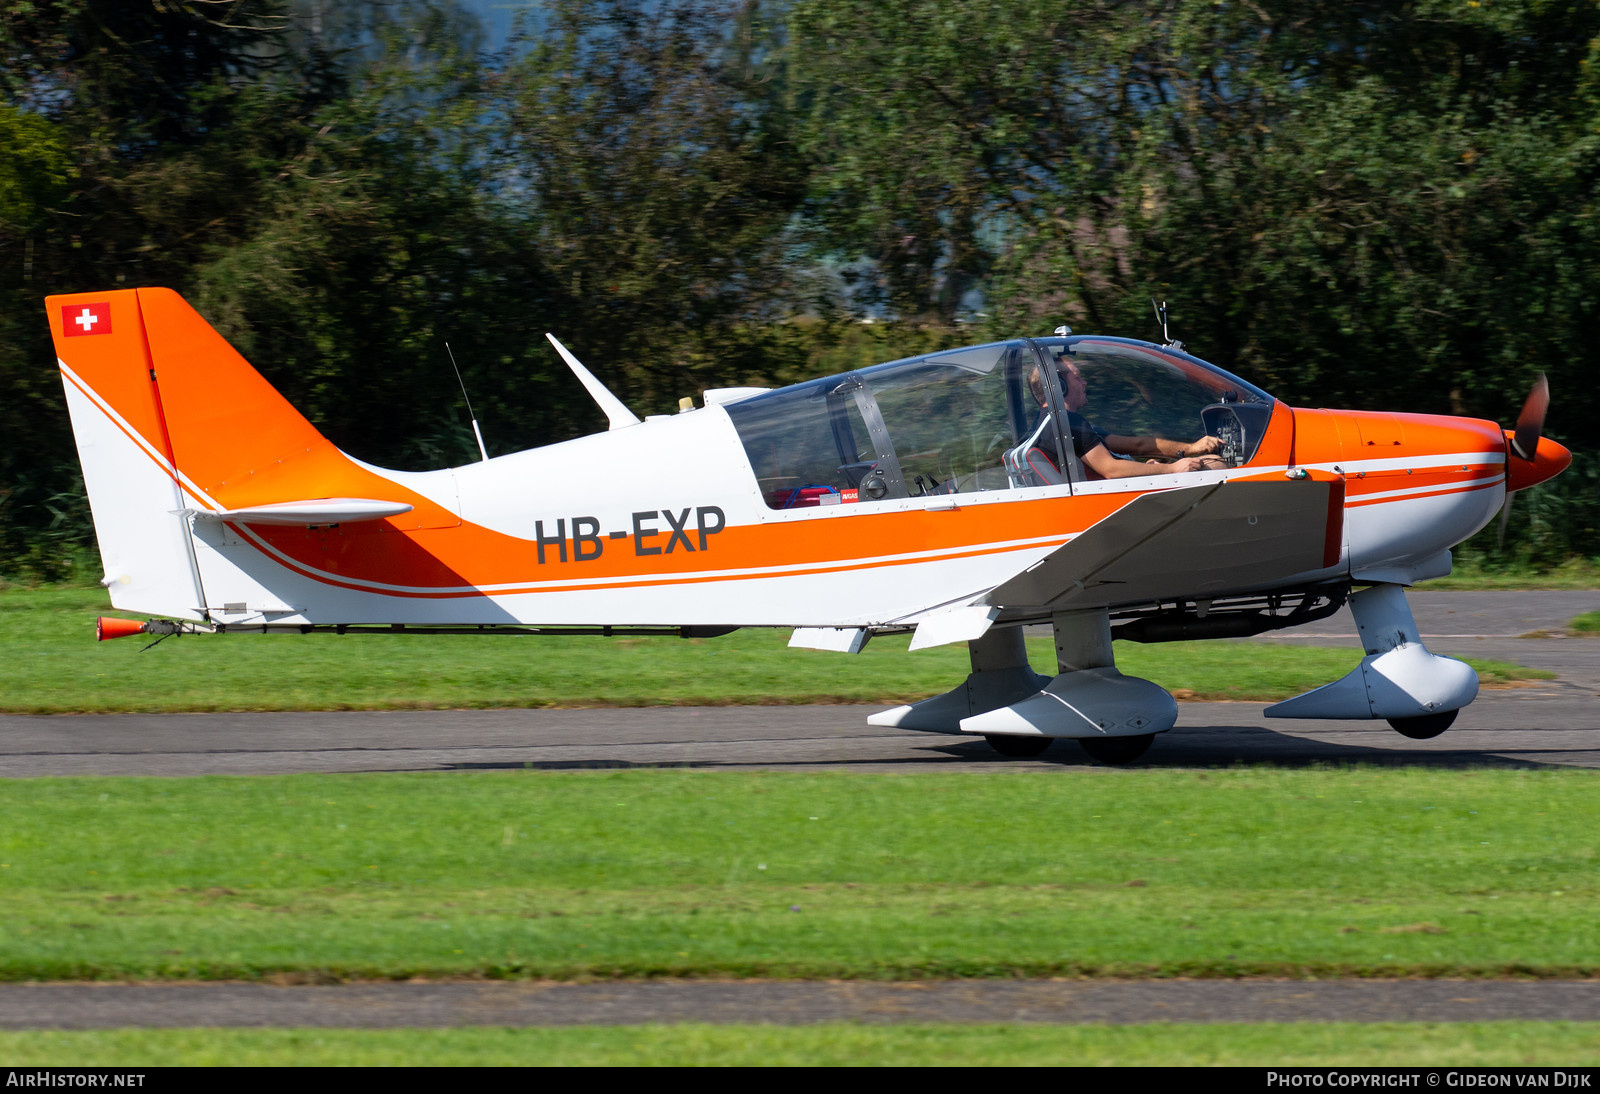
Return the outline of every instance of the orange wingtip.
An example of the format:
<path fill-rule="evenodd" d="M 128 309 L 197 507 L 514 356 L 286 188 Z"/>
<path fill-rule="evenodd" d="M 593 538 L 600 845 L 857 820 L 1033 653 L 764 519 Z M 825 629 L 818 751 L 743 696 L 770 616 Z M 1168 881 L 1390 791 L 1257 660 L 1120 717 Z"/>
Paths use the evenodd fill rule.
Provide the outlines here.
<path fill-rule="evenodd" d="M 139 621 L 108 617 L 98 617 L 96 623 L 96 639 L 100 641 L 146 633 L 148 624 Z"/>

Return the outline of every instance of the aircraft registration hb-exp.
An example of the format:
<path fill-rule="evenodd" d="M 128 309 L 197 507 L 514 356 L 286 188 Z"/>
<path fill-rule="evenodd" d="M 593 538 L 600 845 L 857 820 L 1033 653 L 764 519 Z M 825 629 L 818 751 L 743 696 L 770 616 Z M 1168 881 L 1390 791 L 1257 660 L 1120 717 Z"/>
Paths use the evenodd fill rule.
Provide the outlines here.
<path fill-rule="evenodd" d="M 1322 618 L 1349 602 L 1366 654 L 1346 677 L 1266 709 L 1272 717 L 1386 719 L 1407 737 L 1435 737 L 1478 692 L 1472 668 L 1429 652 L 1419 639 L 1403 588 L 1450 571 L 1450 549 L 1487 524 L 1511 493 L 1560 473 L 1571 454 L 1541 434 L 1548 395 L 1541 377 L 1513 431 L 1473 418 L 1295 409 L 1169 342 L 1163 345 L 1067 331 L 935 353 L 785 387 L 710 390 L 677 414 L 638 419 L 552 337 L 552 343 L 609 417 L 610 431 L 459 467 L 420 473 L 383 470 L 338 451 L 173 291 L 137 289 L 49 297 L 48 311 L 113 607 L 165 619 L 100 621 L 100 634 L 359 629 L 600 633 L 642 630 L 706 637 L 744 626 L 795 628 L 790 645 L 856 653 L 873 634 L 912 632 L 911 648 L 968 642 L 972 673 L 950 692 L 871 716 L 872 724 L 983 737 L 1005 756 L 1038 755 L 1057 737 L 1076 738 L 1102 762 L 1130 762 L 1178 718 L 1171 694 L 1114 668 L 1112 637 L 1146 641 L 1249 636 Z M 1022 626 L 1053 625 L 1060 673 L 1047 678 L 1028 667 Z M 1187 451 L 1205 458 L 1158 466 L 1142 456 Z"/>

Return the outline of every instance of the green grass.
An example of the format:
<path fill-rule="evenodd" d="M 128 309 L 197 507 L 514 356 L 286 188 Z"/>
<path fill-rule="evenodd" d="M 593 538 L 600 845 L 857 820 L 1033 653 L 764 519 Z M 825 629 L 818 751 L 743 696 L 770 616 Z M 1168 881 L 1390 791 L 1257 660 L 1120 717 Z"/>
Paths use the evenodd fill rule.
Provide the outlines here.
<path fill-rule="evenodd" d="M 1600 633 L 1600 610 L 1577 615 L 1568 625 L 1570 631 L 1582 634 L 1589 634 Z"/>
<path fill-rule="evenodd" d="M 354 1030 L 127 1029 L 83 1032 L 0 1032 L 0 1056 L 10 1067 L 83 1066 L 135 1068 L 157 1066 L 988 1066 L 1385 1066 L 1390 1067 L 1593 1066 L 1600 1061 L 1600 1024 L 1596 1023 L 1503 1021 L 1471 1023 L 1324 1023 L 1090 1026 L 909 1024 L 886 1026 L 834 1023 L 797 1027 L 701 1024 L 515 1029 L 495 1028 Z"/>
<path fill-rule="evenodd" d="M 0 592 L 0 713 L 35 713 L 759 704 L 833 702 L 895 703 L 921 699 L 957 684 L 969 670 L 966 649 L 959 645 L 909 653 L 907 637 L 875 639 L 859 656 L 787 649 L 788 631 L 746 629 L 718 639 L 355 635 L 239 635 L 174 637 L 147 651 L 142 637 L 94 643 L 93 616 L 108 612 L 104 591 L 68 588 Z M 1356 650 L 1198 641 L 1157 645 L 1117 644 L 1122 671 L 1155 680 L 1183 698 L 1277 700 L 1340 677 L 1357 663 Z M 1487 686 L 1553 675 L 1500 662 L 1472 661 Z M 1030 654 L 1041 671 L 1054 673 L 1052 642 L 1044 638 L 1030 642 Z"/>
<path fill-rule="evenodd" d="M 764 976 L 881 978 L 1040 975 L 1588 975 L 1600 971 L 1600 940 L 1591 919 L 1600 884 L 1600 773 L 1585 771 L 1354 769 L 1094 770 L 902 776 L 671 771 L 466 773 L 175 779 L 75 778 L 0 782 L 0 979 L 24 979 Z"/>
<path fill-rule="evenodd" d="M 1459 590 L 1476 591 L 1495 590 L 1600 589 L 1600 559 L 1575 557 L 1557 566 L 1539 568 L 1523 562 L 1485 567 L 1480 560 L 1458 555 L 1453 571 L 1449 576 L 1425 582 L 1419 587 L 1426 590 Z"/>

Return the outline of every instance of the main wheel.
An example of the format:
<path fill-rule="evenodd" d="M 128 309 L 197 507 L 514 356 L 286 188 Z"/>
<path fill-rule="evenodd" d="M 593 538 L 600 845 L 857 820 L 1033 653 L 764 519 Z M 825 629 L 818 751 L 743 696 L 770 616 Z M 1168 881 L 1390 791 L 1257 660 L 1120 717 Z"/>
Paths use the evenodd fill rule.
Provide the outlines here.
<path fill-rule="evenodd" d="M 1407 718 L 1392 718 L 1387 720 L 1394 729 L 1407 738 L 1422 740 L 1431 739 L 1440 735 L 1452 725 L 1458 714 L 1457 709 L 1444 712 Z"/>
<path fill-rule="evenodd" d="M 1080 738 L 1079 743 L 1092 759 L 1104 764 L 1124 764 L 1133 762 L 1139 758 L 1148 750 L 1154 739 L 1153 733 L 1144 735 L 1098 738 Z"/>
<path fill-rule="evenodd" d="M 1050 737 L 1042 737 L 1003 735 L 986 735 L 985 740 L 995 751 L 1006 757 L 1019 758 L 1032 757 L 1040 755 L 1050 748 L 1054 740 Z"/>

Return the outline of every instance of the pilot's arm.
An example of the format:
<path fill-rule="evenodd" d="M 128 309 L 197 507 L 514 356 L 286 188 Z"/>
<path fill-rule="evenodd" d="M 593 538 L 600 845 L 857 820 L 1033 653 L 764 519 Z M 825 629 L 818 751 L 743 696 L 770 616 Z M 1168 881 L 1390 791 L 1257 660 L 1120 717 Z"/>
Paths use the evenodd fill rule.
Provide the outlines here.
<path fill-rule="evenodd" d="M 1099 444 L 1085 453 L 1081 458 L 1083 463 L 1104 478 L 1145 476 L 1155 474 L 1188 472 L 1206 469 L 1206 457 L 1181 458 L 1172 463 L 1146 462 L 1136 462 L 1119 459 L 1103 444 Z M 1179 442 L 1166 442 L 1175 445 Z"/>
<path fill-rule="evenodd" d="M 1170 458 L 1197 457 L 1219 452 L 1224 445 L 1218 437 L 1208 435 L 1187 443 L 1157 437 L 1108 435 L 1103 438 L 1104 445 L 1114 453 L 1128 456 Z"/>

